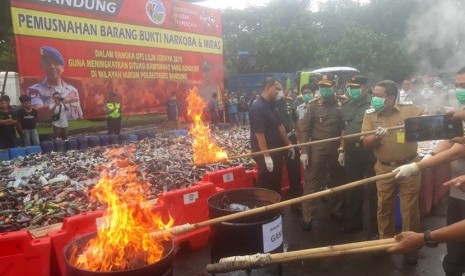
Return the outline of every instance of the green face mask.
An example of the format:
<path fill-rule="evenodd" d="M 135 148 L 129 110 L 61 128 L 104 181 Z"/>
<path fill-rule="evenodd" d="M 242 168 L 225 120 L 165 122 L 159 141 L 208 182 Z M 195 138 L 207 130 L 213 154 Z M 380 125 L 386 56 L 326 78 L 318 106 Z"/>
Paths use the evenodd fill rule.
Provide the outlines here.
<path fill-rule="evenodd" d="M 313 98 L 312 94 L 304 94 L 302 97 L 305 103 L 306 103 L 312 100 Z"/>
<path fill-rule="evenodd" d="M 376 97 L 376 96 L 372 98 L 371 102 L 372 106 L 376 111 L 380 111 L 381 110 L 385 107 L 384 105 L 385 99 L 380 97 Z"/>
<path fill-rule="evenodd" d="M 360 89 L 350 89 L 350 87 L 348 93 L 351 99 L 355 100 L 359 100 L 362 96 L 362 90 Z"/>
<path fill-rule="evenodd" d="M 333 95 L 334 93 L 332 88 L 328 87 L 320 87 L 319 90 L 320 94 L 322 98 L 327 98 Z"/>
<path fill-rule="evenodd" d="M 457 100 L 461 103 L 459 104 L 465 104 L 465 89 L 463 88 L 458 88 L 454 91 L 456 92 L 456 96 Z"/>

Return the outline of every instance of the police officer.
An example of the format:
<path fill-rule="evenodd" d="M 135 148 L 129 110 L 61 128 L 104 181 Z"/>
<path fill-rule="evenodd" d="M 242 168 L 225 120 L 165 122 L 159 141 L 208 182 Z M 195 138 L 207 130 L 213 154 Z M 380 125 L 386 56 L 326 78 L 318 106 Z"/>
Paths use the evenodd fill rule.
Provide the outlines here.
<path fill-rule="evenodd" d="M 283 91 L 279 91 L 276 100 L 275 104 L 279 115 L 285 129 L 288 138 L 292 144 L 297 144 L 297 138 L 298 118 L 296 110 L 293 105 L 292 100 L 284 97 Z M 293 198 L 300 197 L 303 191 L 301 182 L 300 161 L 300 153 L 296 149 L 295 156 L 291 156 L 287 155 L 284 156 L 285 164 L 287 169 L 289 185 L 290 185 L 290 197 Z M 296 213 L 300 213 L 300 205 L 293 205 L 291 208 L 292 211 Z"/>
<path fill-rule="evenodd" d="M 117 99 L 117 95 L 113 92 L 112 91 L 109 95 L 109 99 L 107 103 L 105 105 L 105 111 L 104 109 L 107 119 L 107 124 L 108 134 L 120 134 L 121 128 L 122 113 L 121 109 L 121 105 L 118 101 Z"/>
<path fill-rule="evenodd" d="M 30 97 L 33 108 L 37 109 L 39 115 L 39 119 L 49 119 L 52 115 L 48 108 L 49 105 L 54 103 L 53 94 L 57 92 L 64 99 L 64 103 L 70 108 L 66 112 L 68 119 L 77 119 L 82 118 L 83 115 L 80 103 L 79 94 L 76 88 L 62 80 L 61 76 L 64 71 L 64 59 L 60 52 L 54 48 L 49 46 L 44 46 L 40 48 L 40 55 L 41 67 L 46 76 L 42 82 L 35 84 L 28 88 L 26 94 Z"/>
<path fill-rule="evenodd" d="M 313 141 L 336 137 L 339 137 L 343 128 L 342 116 L 340 110 L 340 105 L 336 99 L 333 88 L 334 82 L 326 75 L 318 82 L 319 88 L 320 99 L 309 104 L 309 106 L 302 122 L 301 142 Z M 338 155 L 339 141 L 319 144 L 311 147 L 306 147 L 302 148 L 301 161 L 306 168 L 305 175 L 304 194 L 306 195 L 319 191 L 325 184 L 325 180 L 329 175 L 329 182 L 332 187 L 342 184 L 343 180 L 343 171 L 338 162 Z M 302 229 L 309 232 L 312 228 L 312 224 L 316 214 L 317 206 L 317 201 L 307 201 L 302 203 L 302 217 L 303 215 Z M 339 195 L 331 199 L 330 214 L 334 217 L 341 219 L 342 215 L 339 210 L 342 200 Z M 310 160 L 312 166 L 308 167 Z"/>
<path fill-rule="evenodd" d="M 260 97 L 252 104 L 250 111 L 250 136 L 252 152 L 262 151 L 283 146 L 291 145 L 291 143 L 277 111 L 274 103 L 279 91 L 282 91 L 282 85 L 275 78 L 267 77 L 263 84 L 263 90 Z M 258 181 L 256 186 L 273 190 L 281 194 L 282 164 L 283 166 L 283 151 L 257 156 L 254 159 L 258 167 Z M 288 151 L 291 156 L 295 154 L 294 148 Z"/>
<path fill-rule="evenodd" d="M 426 113 L 424 110 L 411 104 L 396 104 L 396 98 L 398 94 L 398 86 L 392 81 L 385 80 L 378 83 L 373 92 L 372 105 L 372 109 L 367 110 L 362 123 L 362 132 L 377 130 L 375 134 L 362 137 L 363 144 L 367 147 L 374 148 L 374 153 L 377 160 L 374 168 L 377 175 L 388 173 L 399 166 L 410 163 L 419 159 L 417 153 L 417 142 L 406 142 L 405 137 L 404 130 L 387 131 L 386 128 L 404 124 L 404 118 L 418 116 Z M 421 179 L 421 174 L 416 175 L 402 180 L 396 180 L 392 178 L 380 180 L 376 182 L 378 198 L 378 210 L 377 214 L 378 224 L 378 230 L 380 238 L 389 238 L 395 236 L 395 209 L 394 205 L 395 199 L 396 189 L 399 189 L 401 215 L 402 215 L 402 231 L 420 231 L 419 194 Z M 416 252 L 405 255 L 405 261 L 409 264 L 416 264 L 417 260 Z"/>
<path fill-rule="evenodd" d="M 360 133 L 365 112 L 371 107 L 371 98 L 368 94 L 367 77 L 359 75 L 350 78 L 347 88 L 349 101 L 342 106 L 342 116 L 344 123 L 344 129 L 341 135 L 346 135 Z M 344 224 L 342 228 L 342 232 L 357 231 L 363 229 L 363 205 L 364 193 L 365 187 L 368 191 L 368 195 L 370 211 L 370 237 L 377 235 L 376 212 L 377 208 L 376 195 L 376 188 L 373 184 L 362 187 L 355 188 L 345 192 L 343 214 Z M 373 176 L 375 160 L 372 149 L 363 147 L 359 137 L 342 140 L 339 150 L 339 156 L 338 160 L 341 166 L 345 167 L 346 181 L 351 182 Z"/>

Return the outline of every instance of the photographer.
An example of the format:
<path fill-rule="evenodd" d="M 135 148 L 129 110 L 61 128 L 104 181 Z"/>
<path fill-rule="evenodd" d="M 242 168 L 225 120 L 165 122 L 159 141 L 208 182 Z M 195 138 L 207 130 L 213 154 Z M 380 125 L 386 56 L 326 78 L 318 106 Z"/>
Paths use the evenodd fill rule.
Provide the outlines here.
<path fill-rule="evenodd" d="M 67 111 L 70 109 L 65 105 L 64 100 L 58 92 L 54 92 L 53 97 L 54 103 L 49 105 L 49 110 L 53 113 L 52 117 L 53 139 L 60 139 L 67 140 L 68 136 L 67 132 L 68 124 L 68 120 L 66 114 Z"/>

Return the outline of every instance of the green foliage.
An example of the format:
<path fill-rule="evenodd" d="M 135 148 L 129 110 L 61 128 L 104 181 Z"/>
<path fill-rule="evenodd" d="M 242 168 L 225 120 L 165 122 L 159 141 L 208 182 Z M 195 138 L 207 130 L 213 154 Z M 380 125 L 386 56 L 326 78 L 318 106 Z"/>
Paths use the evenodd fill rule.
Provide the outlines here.
<path fill-rule="evenodd" d="M 17 71 L 17 67 L 15 49 L 14 37 L 12 27 L 11 13 L 10 12 L 9 1 L 0 1 L 0 71 Z"/>

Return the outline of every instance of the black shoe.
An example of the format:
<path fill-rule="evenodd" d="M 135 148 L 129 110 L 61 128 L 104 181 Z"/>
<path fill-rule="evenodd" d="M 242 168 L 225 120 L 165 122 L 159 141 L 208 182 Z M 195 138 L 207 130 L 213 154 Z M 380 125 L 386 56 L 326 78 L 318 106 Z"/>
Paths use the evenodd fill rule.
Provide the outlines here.
<path fill-rule="evenodd" d="M 404 259 L 407 265 L 412 265 L 412 266 L 417 264 L 418 260 L 417 252 L 410 252 L 412 253 L 408 253 L 404 254 Z"/>
<path fill-rule="evenodd" d="M 346 233 L 359 231 L 363 229 L 363 225 L 361 224 L 357 225 L 344 225 L 341 229 L 342 232 Z"/>
<path fill-rule="evenodd" d="M 301 228 L 302 226 L 302 230 L 307 231 L 311 231 L 313 226 L 312 220 L 311 220 L 307 222 L 306 221 L 302 221 Z"/>

